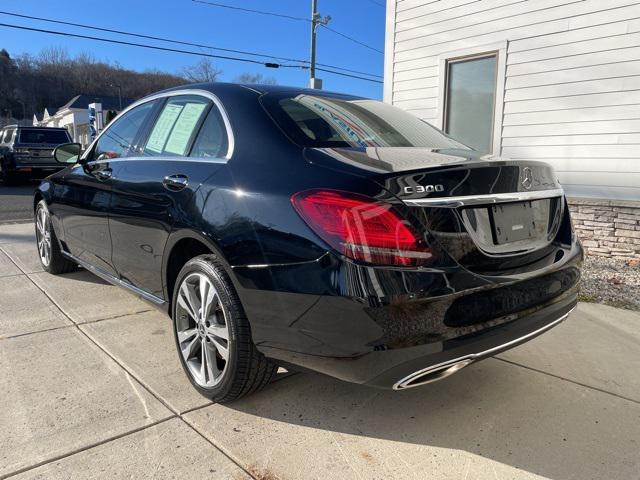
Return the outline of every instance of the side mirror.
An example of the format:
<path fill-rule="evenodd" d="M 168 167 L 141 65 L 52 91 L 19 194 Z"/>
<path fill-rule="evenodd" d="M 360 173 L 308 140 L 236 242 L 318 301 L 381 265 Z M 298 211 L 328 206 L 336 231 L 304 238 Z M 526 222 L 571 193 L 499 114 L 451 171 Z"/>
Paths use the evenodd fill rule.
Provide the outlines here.
<path fill-rule="evenodd" d="M 77 163 L 82 152 L 82 148 L 81 144 L 77 143 L 67 143 L 57 146 L 54 150 L 53 155 L 55 159 L 58 163 L 69 164 Z"/>

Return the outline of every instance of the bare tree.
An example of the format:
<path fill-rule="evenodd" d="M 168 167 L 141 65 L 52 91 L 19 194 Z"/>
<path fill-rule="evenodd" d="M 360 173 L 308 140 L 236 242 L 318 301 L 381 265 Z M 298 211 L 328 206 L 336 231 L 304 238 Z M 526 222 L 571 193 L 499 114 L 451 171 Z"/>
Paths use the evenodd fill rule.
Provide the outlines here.
<path fill-rule="evenodd" d="M 218 69 L 209 58 L 203 58 L 192 66 L 186 67 L 183 70 L 183 75 L 189 82 L 198 83 L 208 83 L 217 81 L 218 77 L 222 74 L 222 70 Z"/>
<path fill-rule="evenodd" d="M 156 91 L 183 84 L 187 82 L 184 77 L 160 71 L 137 72 L 125 69 L 121 65 L 97 60 L 93 55 L 85 53 L 71 57 L 64 49 L 55 47 L 43 50 L 40 54 L 34 56 L 25 54 L 12 58 L 6 50 L 0 50 L 0 114 L 13 114 L 14 117 L 30 119 L 34 113 L 42 114 L 44 107 L 56 109 L 78 94 L 85 94 L 100 96 L 115 96 L 113 84 L 121 86 L 123 97 L 134 99 Z"/>
<path fill-rule="evenodd" d="M 262 73 L 252 73 L 246 72 L 234 78 L 234 83 L 251 84 L 256 84 L 277 85 L 277 80 L 273 77 L 264 77 Z"/>

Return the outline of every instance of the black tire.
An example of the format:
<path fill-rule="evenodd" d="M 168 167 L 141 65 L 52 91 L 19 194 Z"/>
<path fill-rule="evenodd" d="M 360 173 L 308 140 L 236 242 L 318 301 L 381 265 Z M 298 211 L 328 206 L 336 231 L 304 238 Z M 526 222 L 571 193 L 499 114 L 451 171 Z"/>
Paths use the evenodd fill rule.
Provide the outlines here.
<path fill-rule="evenodd" d="M 184 370 L 195 389 L 204 396 L 215 402 L 222 403 L 231 402 L 261 389 L 267 385 L 277 370 L 277 364 L 267 358 L 257 350 L 252 340 L 249 322 L 233 285 L 226 271 L 215 255 L 208 254 L 193 258 L 184 265 L 177 277 L 173 294 L 171 314 L 177 352 Z M 227 345 L 228 356 L 218 383 L 211 386 L 204 386 L 195 378 L 186 363 L 178 336 L 178 332 L 186 323 L 195 324 L 194 331 L 199 324 L 179 306 L 180 288 L 195 274 L 203 275 L 212 283 L 219 299 L 218 305 L 227 327 L 228 337 Z M 219 367 L 223 357 L 215 357 Z M 202 332 L 202 342 L 207 341 L 206 334 Z M 190 340 L 184 340 L 181 345 L 185 346 Z"/>
<path fill-rule="evenodd" d="M 51 223 L 51 219 L 47 205 L 45 201 L 41 200 L 36 206 L 35 215 L 36 223 L 35 221 L 36 239 L 39 259 L 42 266 L 45 271 L 54 275 L 66 273 L 73 271 L 77 269 L 77 265 L 63 256 L 59 242 Z M 43 240 L 43 234 L 45 237 L 45 244 L 44 248 L 47 248 L 46 242 L 49 250 L 48 261 L 43 257 L 41 241 Z M 41 224 L 44 227 L 42 232 L 40 228 Z M 48 243 L 46 238 L 48 234 Z"/>

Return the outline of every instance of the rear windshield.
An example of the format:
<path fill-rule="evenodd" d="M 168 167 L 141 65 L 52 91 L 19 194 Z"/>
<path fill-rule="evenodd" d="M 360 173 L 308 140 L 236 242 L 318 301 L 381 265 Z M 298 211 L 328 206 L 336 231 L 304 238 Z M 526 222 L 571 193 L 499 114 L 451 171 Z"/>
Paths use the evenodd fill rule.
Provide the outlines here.
<path fill-rule="evenodd" d="M 40 129 L 20 129 L 18 143 L 41 144 L 61 144 L 69 142 L 69 138 L 68 133 L 64 130 Z"/>
<path fill-rule="evenodd" d="M 449 137 L 439 130 L 420 119 L 400 109 L 379 101 L 355 98 L 341 98 L 326 96 L 301 94 L 296 96 L 281 94 L 268 94 L 262 97 L 262 103 L 277 123 L 294 142 L 306 147 L 421 147 L 433 149 L 468 149 L 470 148 Z"/>

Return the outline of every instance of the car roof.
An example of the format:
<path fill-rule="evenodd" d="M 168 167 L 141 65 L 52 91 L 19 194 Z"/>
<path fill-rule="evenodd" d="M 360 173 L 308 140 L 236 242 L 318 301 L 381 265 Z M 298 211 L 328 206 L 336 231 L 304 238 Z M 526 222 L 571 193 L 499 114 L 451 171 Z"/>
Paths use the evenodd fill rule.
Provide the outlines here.
<path fill-rule="evenodd" d="M 174 91 L 188 89 L 203 89 L 215 94 L 229 94 L 238 93 L 249 90 L 258 94 L 275 93 L 284 93 L 292 95 L 302 95 L 300 94 L 313 95 L 338 96 L 353 99 L 361 99 L 362 97 L 336 92 L 290 86 L 259 84 L 244 84 L 220 82 L 209 83 L 189 84 L 171 88 L 164 91 Z"/>
<path fill-rule="evenodd" d="M 30 129 L 51 130 L 62 130 L 67 131 L 67 129 L 63 127 L 51 127 L 35 126 L 23 125 L 21 126 L 17 126 L 18 129 Z"/>

